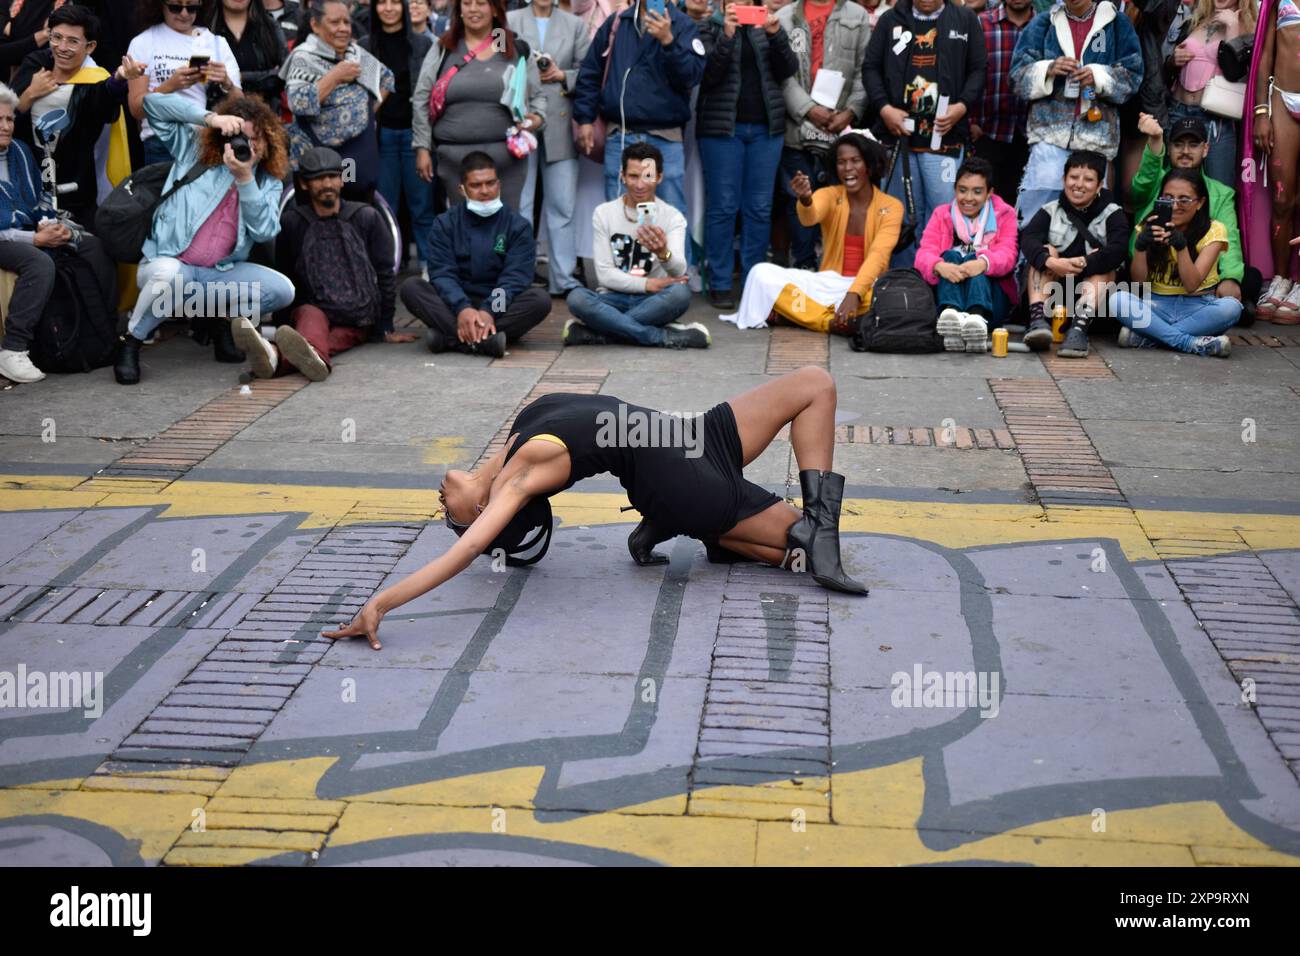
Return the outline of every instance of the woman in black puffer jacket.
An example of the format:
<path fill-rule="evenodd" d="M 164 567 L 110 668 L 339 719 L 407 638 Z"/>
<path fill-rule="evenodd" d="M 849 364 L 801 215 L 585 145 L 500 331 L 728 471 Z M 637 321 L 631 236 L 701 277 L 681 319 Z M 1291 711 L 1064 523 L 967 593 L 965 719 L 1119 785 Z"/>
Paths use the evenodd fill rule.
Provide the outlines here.
<path fill-rule="evenodd" d="M 783 81 L 797 72 L 798 61 L 775 14 L 770 8 L 763 26 L 738 26 L 733 4 L 728 1 L 723 11 L 697 28 L 706 49 L 706 64 L 697 102 L 696 133 L 706 184 L 705 242 L 711 303 L 720 308 L 734 308 L 733 277 L 733 250 L 737 210 L 742 214 L 740 287 L 754 264 L 765 260 L 771 224 L 773 187 L 780 161 L 785 124 Z"/>

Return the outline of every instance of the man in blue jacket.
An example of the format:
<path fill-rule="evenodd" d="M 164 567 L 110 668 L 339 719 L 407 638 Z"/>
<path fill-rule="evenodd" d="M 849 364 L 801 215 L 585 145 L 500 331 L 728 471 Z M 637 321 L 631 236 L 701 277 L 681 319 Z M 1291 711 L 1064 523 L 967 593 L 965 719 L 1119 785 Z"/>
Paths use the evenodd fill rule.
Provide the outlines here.
<path fill-rule="evenodd" d="M 535 266 L 535 244 L 531 226 L 519 213 L 505 206 L 500 198 L 501 184 L 493 159 L 485 153 L 476 150 L 465 157 L 460 166 L 461 189 L 466 200 L 436 218 L 429 237 L 429 281 L 409 279 L 398 292 L 407 309 L 429 327 L 425 340 L 433 353 L 454 349 L 464 353 L 503 357 L 507 344 L 515 341 L 550 314 L 551 300 L 545 290 L 531 287 Z"/>
<path fill-rule="evenodd" d="M 632 6 L 607 18 L 596 33 L 583 60 L 573 95 L 573 118 L 578 125 L 577 144 L 585 155 L 592 151 L 596 118 L 605 119 L 607 134 L 604 158 L 605 200 L 616 199 L 620 192 L 621 153 L 624 147 L 641 141 L 656 146 L 664 157 L 664 175 L 658 196 L 677 210 L 685 210 L 683 130 L 691 117 L 691 94 L 702 78 L 706 51 L 693 20 L 670 3 L 665 3 L 663 16 L 647 8 L 647 0 L 637 0 Z M 605 56 L 608 49 L 610 58 L 607 72 Z"/>

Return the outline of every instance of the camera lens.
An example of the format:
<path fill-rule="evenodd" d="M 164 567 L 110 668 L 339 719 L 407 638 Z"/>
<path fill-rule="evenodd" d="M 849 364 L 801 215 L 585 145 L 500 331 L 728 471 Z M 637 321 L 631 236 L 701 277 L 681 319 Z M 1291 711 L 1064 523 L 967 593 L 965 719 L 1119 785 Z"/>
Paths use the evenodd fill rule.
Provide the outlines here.
<path fill-rule="evenodd" d="M 231 146 L 234 157 L 241 162 L 248 162 L 252 157 L 250 141 L 243 133 L 225 138 Z"/>

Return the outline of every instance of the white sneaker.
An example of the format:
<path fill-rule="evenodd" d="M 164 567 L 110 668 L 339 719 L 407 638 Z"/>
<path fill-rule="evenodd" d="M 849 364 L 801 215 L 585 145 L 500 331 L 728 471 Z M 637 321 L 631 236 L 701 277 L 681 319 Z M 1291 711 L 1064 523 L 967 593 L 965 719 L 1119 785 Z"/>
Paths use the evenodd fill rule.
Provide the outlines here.
<path fill-rule="evenodd" d="M 1281 276 L 1274 276 L 1270 283 L 1262 293 L 1257 303 L 1257 314 L 1272 314 L 1287 297 L 1292 290 L 1292 284 L 1290 280 Z"/>
<path fill-rule="evenodd" d="M 0 375 L 12 381 L 25 384 L 37 382 L 45 378 L 45 374 L 32 364 L 27 351 L 0 350 Z"/>
<path fill-rule="evenodd" d="M 961 318 L 960 323 L 961 336 L 965 352 L 985 352 L 989 351 L 988 328 L 987 321 L 980 315 L 969 313 L 960 313 Z"/>
<path fill-rule="evenodd" d="M 1288 295 L 1276 307 L 1274 311 L 1274 319 L 1280 324 L 1295 324 L 1300 323 L 1300 281 L 1292 284 Z"/>
<path fill-rule="evenodd" d="M 246 353 L 253 375 L 259 378 L 269 378 L 273 376 L 278 366 L 278 352 L 252 324 L 248 318 L 241 317 L 232 322 L 232 336 L 238 349 Z"/>
<path fill-rule="evenodd" d="M 278 327 L 276 334 L 276 344 L 286 359 L 300 372 L 313 383 L 325 380 L 330 374 L 329 366 L 309 342 L 291 326 L 283 325 Z"/>
<path fill-rule="evenodd" d="M 936 333 L 943 337 L 945 351 L 961 352 L 965 351 L 965 344 L 962 335 L 961 320 L 963 313 L 949 307 L 941 311 L 936 324 Z"/>

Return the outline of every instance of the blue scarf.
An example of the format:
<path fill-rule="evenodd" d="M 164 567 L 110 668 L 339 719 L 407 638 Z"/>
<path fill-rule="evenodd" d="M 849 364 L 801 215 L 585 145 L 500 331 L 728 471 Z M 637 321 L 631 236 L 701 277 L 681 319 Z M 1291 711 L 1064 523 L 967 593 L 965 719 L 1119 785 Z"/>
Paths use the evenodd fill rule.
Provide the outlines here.
<path fill-rule="evenodd" d="M 9 173 L 9 182 L 0 182 L 0 229 L 34 229 L 38 218 L 37 211 L 40 204 L 39 177 L 37 166 L 27 146 L 20 141 L 14 140 L 7 149 Z"/>

